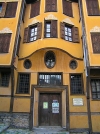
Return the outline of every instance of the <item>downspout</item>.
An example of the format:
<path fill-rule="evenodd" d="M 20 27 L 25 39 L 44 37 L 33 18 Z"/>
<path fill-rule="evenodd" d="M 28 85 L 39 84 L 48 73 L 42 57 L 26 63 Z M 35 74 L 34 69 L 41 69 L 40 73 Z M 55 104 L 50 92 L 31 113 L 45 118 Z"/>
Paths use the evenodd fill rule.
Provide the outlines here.
<path fill-rule="evenodd" d="M 89 93 L 90 87 L 89 89 L 90 85 L 90 65 L 89 60 L 88 49 L 87 45 L 89 44 L 87 44 L 86 33 L 85 25 L 83 11 L 82 4 L 82 0 L 78 0 L 79 6 L 80 16 L 80 20 L 82 24 L 82 35 L 83 47 L 84 59 L 85 67 L 86 81 L 86 90 L 87 104 L 87 108 L 88 120 L 89 130 L 89 134 L 92 134 L 92 124 L 91 117 L 90 102 L 90 91 Z"/>
<path fill-rule="evenodd" d="M 18 41 L 20 33 L 20 27 L 22 20 L 23 13 L 24 9 L 25 0 L 22 0 L 20 12 L 18 23 L 16 33 L 14 46 L 12 58 L 11 65 L 11 95 L 10 108 L 10 113 L 14 112 L 13 111 L 13 107 L 14 97 L 14 67 L 15 69 L 14 64 L 14 60 L 16 56 L 17 49 L 18 45 Z"/>

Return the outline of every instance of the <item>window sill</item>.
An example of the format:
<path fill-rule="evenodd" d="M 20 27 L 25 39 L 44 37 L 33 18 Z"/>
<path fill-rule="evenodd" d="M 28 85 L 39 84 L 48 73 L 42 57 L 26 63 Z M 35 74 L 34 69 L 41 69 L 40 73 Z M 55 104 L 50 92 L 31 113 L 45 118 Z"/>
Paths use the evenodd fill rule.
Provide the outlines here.
<path fill-rule="evenodd" d="M 100 99 L 93 99 L 92 97 L 92 101 L 100 101 Z"/>

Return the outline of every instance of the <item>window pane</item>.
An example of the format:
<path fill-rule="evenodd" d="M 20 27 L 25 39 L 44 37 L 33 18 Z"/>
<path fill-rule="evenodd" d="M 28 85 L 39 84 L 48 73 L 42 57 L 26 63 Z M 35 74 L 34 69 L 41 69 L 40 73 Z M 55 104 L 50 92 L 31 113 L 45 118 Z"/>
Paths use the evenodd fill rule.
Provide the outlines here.
<path fill-rule="evenodd" d="M 35 31 L 37 31 L 37 27 L 36 26 Z"/>
<path fill-rule="evenodd" d="M 50 29 L 46 29 L 46 32 L 50 32 Z"/>
<path fill-rule="evenodd" d="M 32 27 L 31 32 L 34 32 L 34 28 L 33 29 Z"/>
<path fill-rule="evenodd" d="M 71 32 L 71 28 L 68 28 L 68 32 Z"/>
<path fill-rule="evenodd" d="M 34 40 L 36 40 L 36 36 L 35 35 Z"/>
<path fill-rule="evenodd" d="M 49 29 L 50 29 L 50 24 L 46 24 L 46 28 Z"/>
<path fill-rule="evenodd" d="M 31 33 L 31 37 L 34 36 L 34 33 Z"/>
<path fill-rule="evenodd" d="M 50 33 L 46 33 L 46 37 L 50 37 Z"/>
<path fill-rule="evenodd" d="M 68 40 L 68 38 L 69 37 L 65 36 L 65 40 Z"/>
<path fill-rule="evenodd" d="M 70 36 L 73 34 L 69 33 L 67 34 Z"/>
<path fill-rule="evenodd" d="M 35 32 L 35 35 L 37 35 L 37 32 Z"/>
<path fill-rule="evenodd" d="M 65 31 L 65 35 L 68 35 L 68 32 Z"/>
<path fill-rule="evenodd" d="M 0 4 L 0 13 L 2 10 L 2 4 Z"/>
<path fill-rule="evenodd" d="M 65 31 L 69 30 L 67 29 L 69 28 L 65 27 Z"/>
<path fill-rule="evenodd" d="M 33 38 L 30 38 L 30 41 L 33 41 Z"/>
<path fill-rule="evenodd" d="M 72 38 L 69 37 L 69 41 L 72 41 Z"/>

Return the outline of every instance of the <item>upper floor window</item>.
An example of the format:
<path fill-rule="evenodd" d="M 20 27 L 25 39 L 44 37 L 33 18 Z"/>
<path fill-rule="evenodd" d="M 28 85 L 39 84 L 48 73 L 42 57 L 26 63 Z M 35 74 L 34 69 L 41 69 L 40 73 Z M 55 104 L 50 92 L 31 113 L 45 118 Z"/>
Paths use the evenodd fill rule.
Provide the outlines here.
<path fill-rule="evenodd" d="M 2 11 L 2 4 L 0 2 L 0 14 Z"/>
<path fill-rule="evenodd" d="M 17 7 L 18 2 L 10 2 L 4 3 L 4 1 L 1 5 L 1 8 L 0 17 L 11 18 L 15 17 L 16 13 Z"/>
<path fill-rule="evenodd" d="M 58 85 L 62 85 L 62 77 L 61 73 L 40 73 L 39 76 L 39 83 L 37 84 L 42 85 L 56 85 L 54 86 Z"/>
<path fill-rule="evenodd" d="M 49 21 L 45 21 L 44 33 L 44 37 L 47 38 L 57 38 L 57 21 L 56 20 L 53 20 Z"/>
<path fill-rule="evenodd" d="M 91 33 L 91 37 L 93 50 L 93 53 L 100 53 L 100 33 Z"/>
<path fill-rule="evenodd" d="M 30 18 L 32 18 L 39 15 L 40 13 L 40 1 L 36 1 L 35 3 L 31 4 L 31 7 Z"/>
<path fill-rule="evenodd" d="M 0 86 L 4 87 L 8 87 L 9 85 L 10 73 L 11 72 L 6 72 L 2 71 L 0 74 Z"/>
<path fill-rule="evenodd" d="M 11 34 L 0 34 L 0 53 L 8 53 L 10 44 L 11 36 Z"/>
<path fill-rule="evenodd" d="M 27 93 L 25 94 L 29 93 L 30 89 L 30 74 L 20 73 L 18 76 L 18 82 L 17 89 L 17 93 Z"/>
<path fill-rule="evenodd" d="M 88 15 L 89 15 L 93 16 L 94 14 L 94 16 L 99 15 L 100 15 L 99 5 L 98 0 L 86 0 L 87 7 Z"/>
<path fill-rule="evenodd" d="M 83 82 L 82 75 L 80 74 L 71 74 L 70 77 L 70 86 L 71 94 L 83 94 Z"/>
<path fill-rule="evenodd" d="M 100 99 L 100 79 L 98 78 L 99 79 L 92 78 L 91 80 L 91 84 L 92 98 L 95 99 Z"/>
<path fill-rule="evenodd" d="M 63 2 L 63 14 L 67 15 L 68 16 L 73 17 L 72 4 L 72 2 L 70 1 L 62 0 Z"/>
<path fill-rule="evenodd" d="M 57 0 L 45 0 L 45 4 L 46 2 L 45 7 L 45 11 L 48 12 L 56 12 L 57 10 Z"/>
<path fill-rule="evenodd" d="M 28 26 L 30 27 L 25 28 L 24 33 L 24 38 L 23 42 L 25 43 L 32 42 L 36 40 L 41 38 L 42 30 L 42 23 L 38 23 L 32 26 Z"/>
<path fill-rule="evenodd" d="M 74 42 L 75 43 L 79 43 L 79 32 L 77 27 L 71 26 L 65 23 L 62 23 L 61 21 L 60 26 L 60 32 L 61 38 L 67 41 Z"/>

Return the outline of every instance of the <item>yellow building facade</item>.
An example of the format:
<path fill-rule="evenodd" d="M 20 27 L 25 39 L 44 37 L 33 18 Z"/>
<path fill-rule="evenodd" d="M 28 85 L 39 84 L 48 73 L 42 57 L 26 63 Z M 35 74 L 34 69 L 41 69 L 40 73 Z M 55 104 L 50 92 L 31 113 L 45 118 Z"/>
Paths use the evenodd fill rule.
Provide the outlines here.
<path fill-rule="evenodd" d="M 100 0 L 72 0 L 70 1 L 64 0 L 2 0 L 0 2 L 0 122 L 8 123 L 17 127 L 23 127 L 33 129 L 31 128 L 42 126 L 60 126 L 64 128 L 70 132 L 83 132 L 87 131 L 91 133 L 95 133 L 100 132 L 100 124 L 99 120 L 100 116 L 100 109 L 99 105 L 100 95 L 100 63 L 99 59 L 100 55 L 100 49 L 99 45 L 100 37 L 100 26 L 99 22 L 100 6 Z"/>

